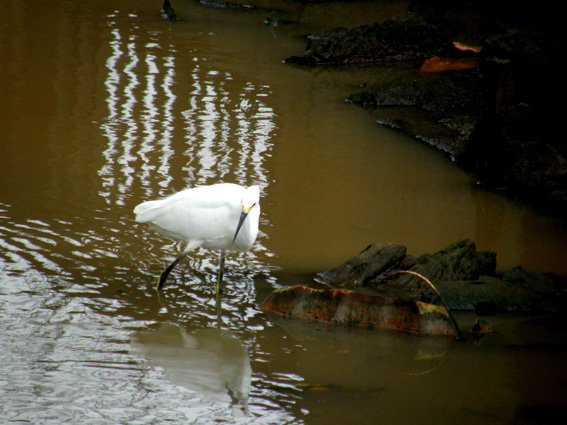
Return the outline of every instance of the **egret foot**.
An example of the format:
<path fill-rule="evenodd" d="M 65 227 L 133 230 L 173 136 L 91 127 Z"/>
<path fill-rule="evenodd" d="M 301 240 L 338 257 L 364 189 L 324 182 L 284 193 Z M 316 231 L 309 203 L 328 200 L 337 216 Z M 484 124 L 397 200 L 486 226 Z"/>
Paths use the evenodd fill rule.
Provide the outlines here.
<path fill-rule="evenodd" d="M 172 270 L 188 253 L 189 252 L 183 252 L 177 259 L 171 263 L 161 275 L 157 286 L 156 290 L 159 291 L 162 289 L 169 274 Z"/>

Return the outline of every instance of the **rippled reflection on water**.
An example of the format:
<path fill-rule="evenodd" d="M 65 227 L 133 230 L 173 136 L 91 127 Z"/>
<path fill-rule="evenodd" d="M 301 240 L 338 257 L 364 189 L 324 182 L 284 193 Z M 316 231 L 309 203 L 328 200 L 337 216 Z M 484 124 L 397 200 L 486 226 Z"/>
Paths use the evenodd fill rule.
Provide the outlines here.
<path fill-rule="evenodd" d="M 109 233 L 99 229 L 97 235 L 75 232 L 71 223 L 49 225 L 38 221 L 15 225 L 9 216 L 9 208 L 4 206 L 2 213 L 2 287 L 0 325 L 4 329 L 0 356 L 2 391 L 2 415 L 13 422 L 58 423 L 79 421 L 87 423 L 153 423 L 162 421 L 208 423 L 212 420 L 228 420 L 245 415 L 262 423 L 279 423 L 287 417 L 281 405 L 282 398 L 264 392 L 248 406 L 252 373 L 247 346 L 254 346 L 256 335 L 266 324 L 255 307 L 253 280 L 262 271 L 255 271 L 253 256 L 250 260 L 253 269 L 234 269 L 227 274 L 227 282 L 234 282 L 222 307 L 216 304 L 213 286 L 216 263 L 210 263 L 204 252 L 202 262 L 195 260 L 191 265 L 206 272 L 193 278 L 190 270 L 183 271 L 177 282 L 180 288 L 166 291 L 159 300 L 153 290 L 154 277 L 151 271 L 141 269 L 136 274 L 122 264 L 123 247 L 116 248 Z M 53 254 L 53 239 L 59 240 L 57 254 Z M 96 252 L 90 251 L 87 244 L 96 244 Z M 52 235 L 53 227 L 58 227 L 59 236 Z M 148 263 L 159 262 L 157 258 L 147 258 Z"/>
<path fill-rule="evenodd" d="M 209 66 L 198 44 L 209 41 L 210 35 L 195 34 L 195 49 L 181 58 L 160 21 L 144 16 L 160 29 L 153 31 L 138 23 L 136 13 L 115 10 L 78 24 L 75 46 L 62 32 L 55 31 L 64 45 L 82 48 L 95 41 L 96 33 L 103 31 L 99 47 L 95 66 L 85 57 L 80 72 L 63 77 L 65 51 L 57 49 L 55 85 L 60 99 L 56 113 L 49 118 L 50 136 L 38 132 L 44 154 L 21 157 L 20 170 L 5 162 L 8 181 L 15 182 L 28 161 L 29 183 L 12 192 L 11 202 L 1 205 L 0 232 L 2 281 L 0 324 L 3 329 L 1 354 L 2 418 L 13 423 L 175 423 L 244 420 L 270 424 L 295 420 L 285 409 L 287 399 L 257 385 L 259 374 L 252 375 L 248 349 L 255 346 L 256 333 L 266 325 L 256 308 L 256 281 L 261 280 L 267 291 L 271 281 L 269 259 L 272 255 L 262 244 L 263 233 L 251 252 L 228 257 L 226 281 L 230 288 L 221 306 L 216 304 L 211 283 L 217 267 L 217 258 L 204 250 L 195 252 L 176 273 L 160 301 L 153 290 L 157 274 L 180 247 L 133 223 L 131 208 L 140 200 L 163 196 L 188 185 L 208 184 L 221 180 L 260 185 L 265 191 L 270 181 L 264 162 L 271 156 L 275 112 L 266 102 L 271 88 Z M 86 125 L 81 122 L 81 102 L 93 107 Z M 58 26 L 57 12 L 48 5 L 44 13 Z M 18 23 L 24 10 L 15 5 L 12 18 Z M 10 126 L 12 136 L 29 130 L 20 126 Z M 63 100 L 65 90 L 77 98 L 74 103 Z M 93 76 L 97 100 L 90 102 Z M 25 144 L 33 145 L 32 138 L 21 137 Z M 262 217 L 263 229 L 270 225 L 266 217 Z M 18 67 L 17 56 L 10 63 Z"/>
<path fill-rule="evenodd" d="M 157 2 L 56 2 L 9 2 L 3 10 L 0 86 L 8 93 L 0 119 L 0 194 L 0 417 L 9 423 L 59 424 L 64 423 L 123 424 L 240 422 L 245 423 L 456 423 L 512 422 L 519 411 L 542 405 L 561 406 L 561 373 L 554 367 L 566 359 L 563 334 L 535 323 L 495 317 L 499 333 L 477 346 L 470 339 L 459 345 L 404 336 L 331 331 L 270 321 L 256 308 L 274 287 L 310 282 L 310 276 L 295 270 L 315 271 L 349 257 L 370 242 L 396 242 L 415 247 L 441 246 L 455 237 L 474 235 L 488 249 L 503 247 L 504 261 L 527 260 L 546 268 L 561 270 L 566 229 L 498 196 L 470 189 L 470 178 L 429 149 L 383 129 L 343 102 L 344 74 L 330 70 L 309 71 L 282 66 L 280 59 L 303 48 L 302 32 L 318 27 L 314 22 L 345 22 L 341 10 L 358 4 L 282 6 L 304 24 L 270 29 L 263 24 L 267 11 L 250 9 L 218 10 L 187 2 L 176 7 L 183 20 L 173 24 L 159 19 Z M 174 270 L 161 297 L 154 290 L 157 277 L 182 247 L 133 222 L 132 208 L 140 201 L 163 196 L 188 186 L 213 183 L 222 180 L 262 186 L 261 233 L 252 251 L 227 257 L 226 293 L 218 304 L 214 292 L 218 255 L 199 249 Z M 405 10 L 403 1 L 347 15 L 351 24 Z M 473 319 L 465 315 L 461 320 L 466 327 Z"/>

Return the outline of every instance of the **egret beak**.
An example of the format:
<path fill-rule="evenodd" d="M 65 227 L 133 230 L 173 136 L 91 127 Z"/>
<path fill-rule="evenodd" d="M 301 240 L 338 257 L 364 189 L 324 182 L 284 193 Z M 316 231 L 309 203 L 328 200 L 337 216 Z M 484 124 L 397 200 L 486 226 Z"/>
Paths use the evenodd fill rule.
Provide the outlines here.
<path fill-rule="evenodd" d="M 233 239 L 233 243 L 235 241 L 240 229 L 242 226 L 249 212 L 252 208 L 254 205 L 247 207 L 247 208 L 243 206 L 238 225 Z"/>

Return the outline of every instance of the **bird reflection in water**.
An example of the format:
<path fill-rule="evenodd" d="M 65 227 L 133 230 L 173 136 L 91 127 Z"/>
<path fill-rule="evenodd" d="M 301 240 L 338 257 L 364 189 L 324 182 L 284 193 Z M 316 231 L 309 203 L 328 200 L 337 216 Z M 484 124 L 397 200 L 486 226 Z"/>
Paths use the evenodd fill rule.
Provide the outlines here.
<path fill-rule="evenodd" d="M 234 336 L 215 328 L 200 329 L 190 332 L 175 324 L 163 323 L 153 332 L 140 332 L 135 335 L 131 343 L 134 352 L 142 356 L 152 365 L 162 369 L 165 378 L 172 384 L 181 386 L 197 393 L 210 401 L 230 404 L 234 416 L 248 415 L 248 401 L 252 371 L 248 354 L 241 341 Z"/>

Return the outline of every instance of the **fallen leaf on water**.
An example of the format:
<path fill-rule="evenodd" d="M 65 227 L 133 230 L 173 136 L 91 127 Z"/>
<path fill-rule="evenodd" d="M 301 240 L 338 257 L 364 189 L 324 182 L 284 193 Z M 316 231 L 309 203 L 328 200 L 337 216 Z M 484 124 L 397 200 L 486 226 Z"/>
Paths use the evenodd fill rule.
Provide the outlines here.
<path fill-rule="evenodd" d="M 431 72 L 458 71 L 468 69 L 475 69 L 479 67 L 479 62 L 478 58 L 448 58 L 435 57 L 425 60 L 420 69 L 420 72 Z"/>
<path fill-rule="evenodd" d="M 471 51 L 475 53 L 478 53 L 483 49 L 479 46 L 473 46 L 458 42 L 454 41 L 453 44 L 456 48 L 462 51 Z"/>

